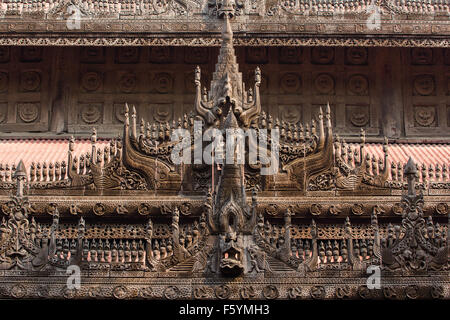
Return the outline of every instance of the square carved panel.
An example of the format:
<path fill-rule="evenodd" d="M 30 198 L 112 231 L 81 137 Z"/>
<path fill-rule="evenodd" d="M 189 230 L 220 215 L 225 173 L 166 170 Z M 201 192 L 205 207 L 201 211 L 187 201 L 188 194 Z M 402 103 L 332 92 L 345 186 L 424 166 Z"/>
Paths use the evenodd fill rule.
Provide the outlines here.
<path fill-rule="evenodd" d="M 23 62 L 38 62 L 42 60 L 43 48 L 41 47 L 22 47 L 20 51 L 20 60 Z"/>
<path fill-rule="evenodd" d="M 367 65 L 368 63 L 368 49 L 363 47 L 349 47 L 351 48 L 346 48 L 345 53 L 345 63 L 348 65 Z"/>
<path fill-rule="evenodd" d="M 346 105 L 345 111 L 346 115 L 346 126 L 351 127 L 365 127 L 370 125 L 370 109 L 369 105 Z"/>
<path fill-rule="evenodd" d="M 83 63 L 97 63 L 102 64 L 100 63 L 105 63 L 105 48 L 103 47 L 82 47 L 80 50 L 80 62 Z"/>
<path fill-rule="evenodd" d="M 331 74 L 327 73 L 321 73 L 314 76 L 313 77 L 313 86 L 315 94 L 320 95 L 334 95 L 335 93 L 335 76 Z"/>
<path fill-rule="evenodd" d="M 367 76 L 363 74 L 352 74 L 348 76 L 347 81 L 347 93 L 348 95 L 359 96 L 365 96 L 369 95 L 369 81 Z"/>
<path fill-rule="evenodd" d="M 302 122 L 302 105 L 279 105 L 279 117 L 280 117 L 282 121 L 286 121 L 288 123 L 295 124 L 301 122 Z"/>
<path fill-rule="evenodd" d="M 32 123 L 39 122 L 41 111 L 41 107 L 39 102 L 20 102 L 16 104 L 17 118 L 17 123 L 25 123 L 29 124 Z"/>
<path fill-rule="evenodd" d="M 313 64 L 320 64 L 327 65 L 332 64 L 334 63 L 335 53 L 335 49 L 331 47 L 313 47 L 311 50 L 311 60 Z"/>
<path fill-rule="evenodd" d="M 200 47 L 188 47 L 190 48 L 185 48 L 184 55 L 184 59 L 185 63 L 194 64 L 204 64 L 208 62 L 208 57 L 209 57 L 208 53 L 208 48 Z"/>
<path fill-rule="evenodd" d="M 279 48 L 279 63 L 282 64 L 298 64 L 302 63 L 303 48 L 299 47 L 281 47 L 283 48 Z"/>
<path fill-rule="evenodd" d="M 151 111 L 153 115 L 153 119 L 158 122 L 162 123 L 167 121 L 168 122 L 172 121 L 173 117 L 173 105 L 168 103 L 162 103 L 158 104 L 149 104 L 149 108 Z"/>
<path fill-rule="evenodd" d="M 117 92 L 129 94 L 130 93 L 134 93 L 137 89 L 138 84 L 138 80 L 137 76 L 135 72 L 122 71 L 118 71 L 116 75 L 117 75 L 117 79 L 116 86 Z"/>
<path fill-rule="evenodd" d="M 87 125 L 99 124 L 103 123 L 103 103 L 98 102 L 100 103 L 81 103 L 79 104 L 78 115 L 78 123 L 81 124 L 89 124 Z"/>
<path fill-rule="evenodd" d="M 286 73 L 281 75 L 280 78 L 280 88 L 282 93 L 291 94 L 297 94 L 301 93 L 302 89 L 302 81 L 301 77 L 298 73 L 294 73 L 290 72 L 292 73 Z"/>
<path fill-rule="evenodd" d="M 414 115 L 414 126 L 417 127 L 436 127 L 438 123 L 438 119 L 437 108 L 436 106 L 420 105 L 415 105 L 413 109 Z"/>
<path fill-rule="evenodd" d="M 436 93 L 436 83 L 434 75 L 428 74 L 422 74 L 415 76 L 413 79 L 413 95 L 418 96 L 428 96 L 435 95 Z"/>
<path fill-rule="evenodd" d="M 414 65 L 429 65 L 433 64 L 434 59 L 433 50 L 432 48 L 412 48 L 411 51 L 411 63 Z"/>
<path fill-rule="evenodd" d="M 138 47 L 121 47 L 116 49 L 116 63 L 127 64 L 132 64 L 137 63 L 139 62 L 140 52 L 140 48 Z"/>
<path fill-rule="evenodd" d="M 94 71 L 87 71 L 81 75 L 80 82 L 80 88 L 85 92 L 101 92 L 103 88 L 103 74 L 102 72 Z"/>
<path fill-rule="evenodd" d="M 41 72 L 39 71 L 32 70 L 29 70 L 21 72 L 20 77 L 20 82 L 19 87 L 21 92 L 35 92 L 40 91 L 41 85 Z"/>
<path fill-rule="evenodd" d="M 150 48 L 149 61 L 151 63 L 155 63 L 159 64 L 162 63 L 172 63 L 174 58 L 174 49 L 170 47 L 156 46 Z"/>
<path fill-rule="evenodd" d="M 258 63 L 262 64 L 263 63 L 267 63 L 269 59 L 268 48 L 264 47 L 247 47 L 246 50 L 246 62 L 249 63 Z"/>
<path fill-rule="evenodd" d="M 165 72 L 161 72 L 150 76 L 153 91 L 160 94 L 165 94 L 172 93 L 174 89 L 174 82 L 173 75 L 169 73 Z"/>

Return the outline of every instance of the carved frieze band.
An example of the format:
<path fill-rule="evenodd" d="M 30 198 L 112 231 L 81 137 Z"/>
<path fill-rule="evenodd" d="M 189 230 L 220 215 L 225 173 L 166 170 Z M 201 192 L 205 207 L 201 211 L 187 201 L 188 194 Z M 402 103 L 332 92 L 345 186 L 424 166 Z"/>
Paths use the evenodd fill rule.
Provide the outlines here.
<path fill-rule="evenodd" d="M 220 46 L 220 38 L 203 36 L 197 37 L 186 36 L 184 37 L 155 37 L 157 38 L 126 35 L 125 34 L 119 37 L 72 37 L 58 36 L 54 37 L 30 35 L 15 36 L 2 34 L 0 37 L 0 46 L 112 46 L 116 47 L 123 46 L 188 46 L 205 47 Z M 282 36 L 260 37 L 254 37 L 244 38 L 237 35 L 234 40 L 234 46 L 331 46 L 336 47 L 340 46 L 351 47 L 431 47 L 446 48 L 450 47 L 450 40 L 447 38 L 426 38 L 416 37 L 412 38 L 396 37 L 359 37 L 355 36 L 345 37 L 329 35 L 323 38 L 316 36 L 298 36 L 288 37 Z"/>

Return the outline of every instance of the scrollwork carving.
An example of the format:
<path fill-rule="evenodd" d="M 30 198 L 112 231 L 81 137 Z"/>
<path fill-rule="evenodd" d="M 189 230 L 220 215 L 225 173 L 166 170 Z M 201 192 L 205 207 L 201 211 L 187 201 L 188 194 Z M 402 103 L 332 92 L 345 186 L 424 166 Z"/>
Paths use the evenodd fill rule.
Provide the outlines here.
<path fill-rule="evenodd" d="M 315 286 L 310 289 L 310 294 L 312 298 L 317 300 L 318 299 L 324 299 L 326 294 L 325 289 L 323 286 Z"/>

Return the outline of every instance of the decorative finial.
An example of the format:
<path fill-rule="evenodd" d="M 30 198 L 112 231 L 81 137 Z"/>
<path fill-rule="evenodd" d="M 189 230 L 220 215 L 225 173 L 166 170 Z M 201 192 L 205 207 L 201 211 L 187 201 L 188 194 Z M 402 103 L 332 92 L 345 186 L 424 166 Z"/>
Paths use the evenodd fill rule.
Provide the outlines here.
<path fill-rule="evenodd" d="M 27 179 L 27 175 L 26 171 L 25 166 L 22 160 L 21 159 L 13 175 L 13 178 L 16 178 L 17 182 L 17 197 L 23 197 L 24 185 Z"/>
<path fill-rule="evenodd" d="M 260 86 L 261 80 L 261 71 L 259 67 L 260 66 L 256 67 L 255 72 L 255 84 L 256 86 Z"/>
<path fill-rule="evenodd" d="M 412 157 L 410 157 L 405 167 L 404 171 L 404 175 L 407 179 L 408 187 L 408 195 L 414 196 L 415 194 L 415 176 L 417 172 L 417 169 Z"/>
<path fill-rule="evenodd" d="M 365 145 L 363 144 L 365 144 L 366 136 L 366 135 L 365 131 L 362 127 L 360 131 L 361 144 Z"/>
<path fill-rule="evenodd" d="M 72 152 L 74 151 L 74 148 L 75 140 L 74 136 L 71 136 L 69 140 L 69 151 Z"/>
<path fill-rule="evenodd" d="M 97 141 L 97 133 L 96 128 L 94 128 L 92 129 L 91 140 L 92 144 L 95 144 Z"/>
<path fill-rule="evenodd" d="M 385 136 L 384 138 L 383 151 L 385 154 L 388 152 L 388 138 Z"/>

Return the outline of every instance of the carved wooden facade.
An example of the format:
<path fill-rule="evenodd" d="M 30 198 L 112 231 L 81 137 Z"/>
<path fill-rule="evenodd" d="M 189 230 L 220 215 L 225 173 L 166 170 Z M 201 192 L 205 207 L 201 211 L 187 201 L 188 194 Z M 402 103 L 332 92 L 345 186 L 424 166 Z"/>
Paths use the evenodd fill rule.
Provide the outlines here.
<path fill-rule="evenodd" d="M 75 107 L 68 116 L 68 132 L 92 130 L 91 151 L 85 154 L 75 154 L 76 139 L 72 138 L 67 146 L 68 156 L 64 162 L 33 163 L 27 168 L 22 161 L 14 168 L 0 169 L 0 203 L 3 216 L 0 228 L 0 297 L 17 298 L 220 299 L 385 299 L 449 298 L 448 220 L 450 196 L 449 158 L 431 167 L 391 161 L 387 138 L 383 146 L 383 157 L 371 156 L 366 149 L 366 137 L 382 135 L 379 110 L 374 106 L 380 98 L 371 71 L 373 48 L 326 48 L 316 47 L 244 48 L 246 67 L 239 67 L 235 53 L 233 28 L 245 17 L 268 22 L 274 16 L 305 14 L 303 1 L 292 2 L 292 7 L 286 7 L 283 2 L 261 6 L 259 1 L 207 3 L 168 1 L 158 8 L 151 2 L 126 2 L 80 2 L 82 9 L 101 18 L 131 16 L 139 20 L 139 14 L 190 18 L 202 9 L 205 15 L 218 15 L 222 31 L 217 64 L 200 68 L 202 58 L 217 51 L 185 48 L 186 54 L 173 59 L 184 59 L 182 72 L 165 68 L 175 48 L 153 46 L 147 51 L 137 47 L 112 49 L 100 47 L 79 48 L 80 70 L 67 70 L 80 82 L 74 95 L 65 94 L 59 98 L 60 107 L 73 98 Z M 448 49 L 403 48 L 414 67 L 410 67 L 407 100 L 414 112 L 404 113 L 415 118 L 403 134 L 440 136 L 450 129 L 445 117 L 449 110 L 445 81 L 439 68 L 445 68 Z M 196 138 L 194 120 L 201 120 L 205 128 L 214 128 L 222 132 L 228 129 L 252 129 L 267 133 L 268 146 L 255 146 L 264 157 L 259 164 L 176 164 L 170 156 L 177 142 L 170 139 L 177 129 L 184 129 L 191 134 L 190 146 Z M 48 57 L 43 52 L 49 48 L 23 47 L 3 50 L 3 58 L 19 48 L 30 64 L 20 75 L 5 70 L 3 78 L 17 77 L 21 105 L 7 96 L 7 124 L 0 124 L 0 131 L 12 125 L 11 116 L 22 125 L 48 123 L 47 110 L 39 108 L 32 101 L 48 107 L 49 75 L 39 64 Z M 18 7 L 16 2 L 3 2 L 1 9 L 7 15 L 31 16 L 44 12 L 48 25 L 59 26 L 56 19 L 65 9 L 57 3 L 47 2 Z M 313 66 L 308 74 L 280 71 L 278 87 L 284 94 L 274 98 L 267 82 L 274 75 L 264 63 L 273 52 L 277 53 L 280 64 L 303 63 Z M 175 112 L 173 108 L 146 108 L 140 105 L 140 90 L 168 96 L 167 104 L 190 105 Z M 68 289 L 66 270 L 71 264 L 81 267 L 81 289 Z M 381 267 L 381 289 L 368 289 L 366 280 L 368 266 Z M 165 65 L 140 76 L 127 64 L 151 61 Z M 416 8 L 409 5 L 396 6 L 396 19 L 414 9 L 424 14 L 431 8 L 415 2 Z M 105 145 L 97 143 L 102 133 L 113 130 L 122 127 L 121 134 Z M 170 95 L 177 82 L 191 94 L 186 101 Z M 302 97 L 306 108 L 292 108 L 297 92 L 309 92 Z M 348 144 L 337 133 L 357 136 L 358 145 Z M 435 10 L 448 15 L 448 5 L 437 1 Z M 278 169 L 274 175 L 262 175 L 260 171 L 273 165 Z M 448 22 L 429 23 L 445 34 Z M 279 132 L 279 145 L 272 147 L 273 132 Z M 108 56 L 110 71 L 98 67 Z M 0 41 L 9 41 L 16 36 L 8 33 Z M 353 1 L 351 9 L 361 7 L 360 1 Z M 334 66 L 334 59 L 341 59 L 342 66 Z M 247 138 L 246 150 L 255 142 Z M 439 62 L 439 67 L 420 67 Z"/>

